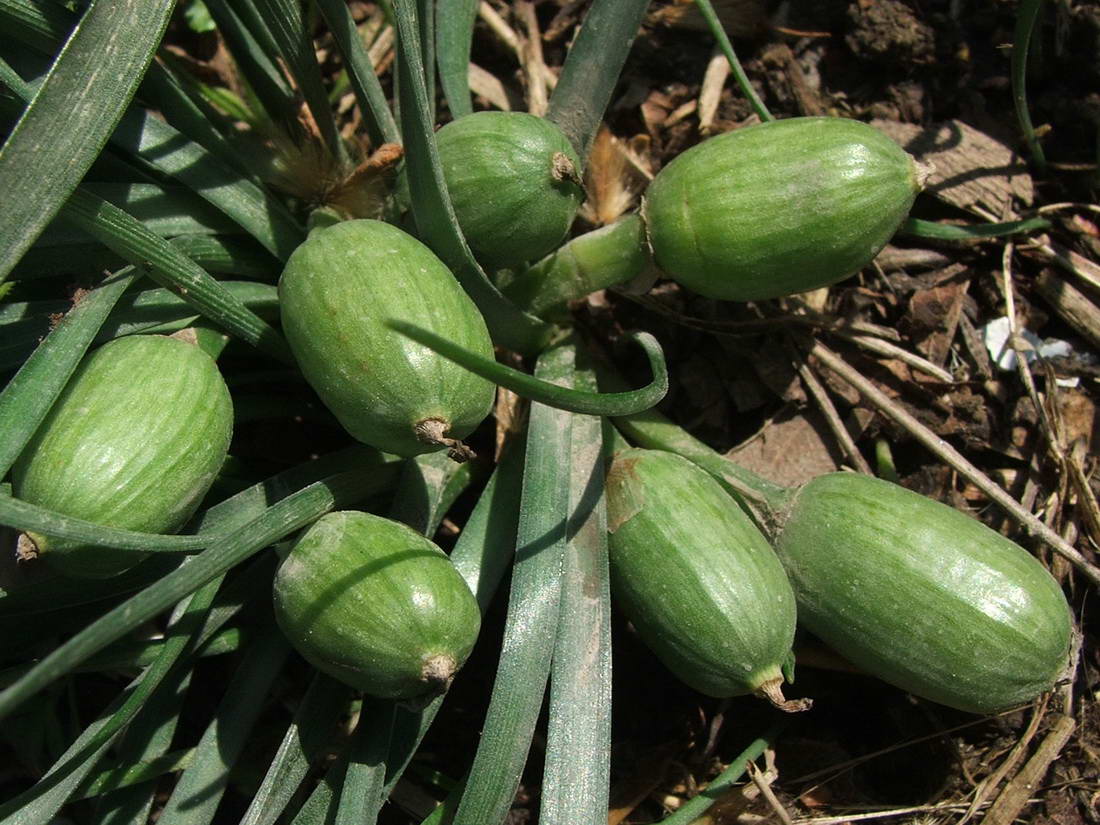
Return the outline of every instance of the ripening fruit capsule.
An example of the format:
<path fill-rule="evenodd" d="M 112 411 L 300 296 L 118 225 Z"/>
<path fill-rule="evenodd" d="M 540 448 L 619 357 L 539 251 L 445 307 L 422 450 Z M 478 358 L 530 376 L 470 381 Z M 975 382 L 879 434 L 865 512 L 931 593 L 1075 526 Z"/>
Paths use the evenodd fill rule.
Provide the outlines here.
<path fill-rule="evenodd" d="M 490 411 L 496 387 L 390 328 L 387 321 L 402 321 L 424 328 L 484 357 L 493 358 L 492 342 L 481 314 L 444 264 L 422 243 L 394 226 L 374 220 L 353 220 L 314 231 L 290 257 L 278 284 L 283 330 L 304 376 L 352 437 L 385 451 L 410 456 L 446 447 L 461 448 L 457 440 L 471 433 Z"/>
<path fill-rule="evenodd" d="M 1070 610 L 1059 586 L 1043 566 L 1024 549 L 964 513 L 888 482 L 853 473 L 833 473 L 813 479 L 796 492 L 783 517 L 775 544 L 798 598 L 799 621 L 849 660 L 867 672 L 912 693 L 960 710 L 990 714 L 1025 702 L 1052 688 L 1068 664 L 1072 635 Z"/>
<path fill-rule="evenodd" d="M 617 454 L 606 477 L 612 595 L 634 625 L 640 637 L 677 676 L 698 691 L 717 698 L 756 693 L 786 710 L 803 710 L 809 703 L 782 699 L 783 666 L 790 655 L 796 621 L 795 597 L 779 560 L 763 535 L 711 476 L 681 456 L 657 450 L 627 449 Z"/>
<path fill-rule="evenodd" d="M 172 533 L 179 529 L 198 507 L 225 460 L 232 432 L 233 414 L 229 392 L 213 359 L 195 345 L 162 335 L 134 335 L 110 341 L 84 359 L 13 468 L 13 491 L 18 498 L 57 512 L 114 527 L 153 533 Z M 29 533 L 25 537 L 52 566 L 69 575 L 100 578 L 111 577 L 139 563 L 147 554 L 137 551 L 106 548 Z"/>
<path fill-rule="evenodd" d="M 398 522 L 365 513 L 348 511 L 325 514 L 301 537 L 279 567 L 274 582 L 275 617 L 287 638 L 303 657 L 320 670 L 372 696 L 399 699 L 428 698 L 445 690 L 474 647 L 480 627 L 480 613 L 475 597 L 442 550 L 426 538 Z"/>
<path fill-rule="evenodd" d="M 829 285 L 854 274 L 877 255 L 905 219 L 928 173 L 894 142 L 869 125 L 854 120 L 831 117 L 805 117 L 764 123 L 713 137 L 679 155 L 659 172 L 646 191 L 643 208 L 648 237 L 656 262 L 667 275 L 689 289 L 710 298 L 743 301 L 778 297 Z"/>
<path fill-rule="evenodd" d="M 579 177 L 580 162 L 568 140 L 557 126 L 541 117 L 519 112 L 478 112 L 448 123 L 437 132 L 436 139 L 447 188 L 462 232 L 478 260 L 490 269 L 513 268 L 553 251 L 564 239 L 584 196 Z"/>

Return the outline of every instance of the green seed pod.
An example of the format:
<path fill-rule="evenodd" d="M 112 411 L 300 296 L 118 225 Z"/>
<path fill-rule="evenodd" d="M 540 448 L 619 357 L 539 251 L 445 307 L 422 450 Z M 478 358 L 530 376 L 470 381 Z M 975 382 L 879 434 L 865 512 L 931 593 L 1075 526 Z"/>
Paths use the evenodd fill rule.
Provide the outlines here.
<path fill-rule="evenodd" d="M 468 350 L 492 359 L 494 350 L 483 317 L 443 263 L 423 244 L 390 224 L 369 220 L 354 220 L 317 230 L 291 255 L 278 284 L 283 330 L 306 379 L 348 432 L 361 441 L 388 452 L 410 456 L 447 446 L 458 459 L 466 448 L 457 440 L 469 434 L 489 414 L 494 398 L 495 386 L 387 327 L 387 320 L 408 322 L 435 333 Z"/>
<path fill-rule="evenodd" d="M 718 697 L 758 693 L 785 710 L 803 710 L 809 703 L 783 700 L 780 688 L 783 681 L 782 668 L 789 657 L 796 624 L 795 598 L 780 562 L 762 534 L 709 474 L 679 456 L 656 450 L 628 449 L 617 454 L 606 478 L 612 595 L 632 622 L 641 638 L 678 677 L 701 693 Z"/>
<path fill-rule="evenodd" d="M 447 124 L 435 134 L 447 188 L 461 229 L 477 259 L 492 269 L 513 268 L 544 255 L 556 248 L 566 235 L 584 196 L 579 177 L 580 162 L 569 142 L 554 124 L 538 116 L 516 112 L 477 112 Z"/>
<path fill-rule="evenodd" d="M 643 210 L 649 239 L 657 263 L 671 278 L 699 294 L 716 299 L 746 301 L 798 293 L 841 281 L 871 262 L 905 219 L 926 173 L 897 144 L 868 124 L 843 118 L 811 117 L 768 122 L 714 137 L 680 154 L 657 175 L 646 192 Z"/>
<path fill-rule="evenodd" d="M 153 335 L 135 335 L 108 342 L 83 360 L 13 469 L 13 491 L 18 498 L 57 512 L 114 527 L 153 533 L 171 533 L 179 529 L 197 508 L 225 460 L 232 433 L 233 417 L 231 397 L 214 361 L 198 347 L 177 339 Z M 110 577 L 136 565 L 147 553 L 94 546 L 30 533 L 23 540 L 24 552 L 39 553 L 62 573 L 88 577 Z"/>
<path fill-rule="evenodd" d="M 861 669 L 912 693 L 967 712 L 990 713 L 1023 703 L 1052 688 L 1067 666 L 1072 634 L 1069 608 L 1059 587 L 1042 565 L 1022 548 L 967 515 L 891 483 L 856 474 L 836 473 L 814 479 L 798 491 L 784 518 L 775 545 L 797 594 L 800 622 Z"/>
<path fill-rule="evenodd" d="M 473 594 L 444 553 L 435 544 L 403 524 L 361 512 L 334 512 L 321 517 L 298 541 L 281 564 L 274 580 L 274 607 L 278 624 L 297 651 L 318 669 L 366 693 L 383 698 L 428 698 L 444 691 L 471 652 L 480 628 L 480 612 Z"/>

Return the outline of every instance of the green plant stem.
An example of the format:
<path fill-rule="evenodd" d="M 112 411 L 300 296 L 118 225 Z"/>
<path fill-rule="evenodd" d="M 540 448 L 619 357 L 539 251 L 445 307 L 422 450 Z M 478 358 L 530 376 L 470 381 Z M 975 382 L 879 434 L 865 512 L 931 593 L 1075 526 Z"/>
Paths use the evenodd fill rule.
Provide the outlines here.
<path fill-rule="evenodd" d="M 1015 110 L 1019 126 L 1024 136 L 1034 161 L 1041 170 L 1046 168 L 1046 158 L 1032 123 L 1027 100 L 1026 85 L 1027 65 L 1030 41 L 1042 4 L 1042 0 L 1021 0 L 1018 7 L 1015 27 L 1011 63 L 1011 78 Z"/>
<path fill-rule="evenodd" d="M 405 322 L 389 321 L 389 326 L 476 374 L 531 400 L 559 409 L 589 415 L 627 415 L 649 409 L 663 398 L 668 388 L 668 375 L 662 351 L 655 338 L 646 332 L 636 333 L 634 339 L 645 349 L 654 378 L 649 385 L 639 390 L 616 393 L 594 393 L 549 384 L 535 377 L 468 351 L 429 331 Z"/>
<path fill-rule="evenodd" d="M 899 234 L 941 240 L 968 240 L 1001 237 L 1034 231 L 1044 231 L 1051 228 L 1051 223 L 1044 218 L 1036 217 L 1015 221 L 959 226 L 909 217 L 898 230 Z"/>
<path fill-rule="evenodd" d="M 770 121 L 775 119 L 767 109 L 755 90 L 743 69 L 730 41 L 723 28 L 721 23 L 714 10 L 710 0 L 695 0 L 697 6 L 727 59 L 742 92 L 749 101 L 753 109 L 763 122 Z"/>
<path fill-rule="evenodd" d="M 529 313 L 557 320 L 567 315 L 567 304 L 602 289 L 625 284 L 639 277 L 653 265 L 646 245 L 643 224 L 639 215 L 633 214 L 607 226 L 574 238 L 554 252 L 529 267 L 503 289 L 505 296 Z"/>
<path fill-rule="evenodd" d="M 708 785 L 707 789 L 686 803 L 673 814 L 660 821 L 659 825 L 690 825 L 695 822 L 720 798 L 726 794 L 747 769 L 748 763 L 760 757 L 768 748 L 773 746 L 779 735 L 788 723 L 783 721 L 770 728 L 760 737 L 752 742 L 725 770 Z"/>
<path fill-rule="evenodd" d="M 648 4 L 647 0 L 593 0 L 570 50 L 549 103 L 547 119 L 559 126 L 575 149 L 584 166 L 587 162 L 588 154 L 606 110 L 633 42 L 639 30 Z"/>

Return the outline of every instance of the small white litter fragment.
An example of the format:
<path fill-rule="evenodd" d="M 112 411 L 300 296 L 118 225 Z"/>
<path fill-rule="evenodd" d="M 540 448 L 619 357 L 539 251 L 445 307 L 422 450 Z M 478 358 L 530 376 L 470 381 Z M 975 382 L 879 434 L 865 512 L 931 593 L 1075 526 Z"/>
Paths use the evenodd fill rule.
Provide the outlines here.
<path fill-rule="evenodd" d="M 991 358 L 1000 370 L 1013 373 L 1017 367 L 1017 357 L 1016 352 L 1009 343 L 1010 332 L 1009 319 L 1005 316 L 991 321 L 982 328 L 983 341 Z M 1019 332 L 1027 347 L 1023 353 L 1029 364 L 1040 358 L 1051 358 L 1068 357 L 1074 354 L 1074 349 L 1069 342 L 1059 339 L 1041 339 L 1033 333 L 1025 329 Z M 1060 386 L 1073 386 L 1076 384 L 1064 384 L 1059 380 Z"/>

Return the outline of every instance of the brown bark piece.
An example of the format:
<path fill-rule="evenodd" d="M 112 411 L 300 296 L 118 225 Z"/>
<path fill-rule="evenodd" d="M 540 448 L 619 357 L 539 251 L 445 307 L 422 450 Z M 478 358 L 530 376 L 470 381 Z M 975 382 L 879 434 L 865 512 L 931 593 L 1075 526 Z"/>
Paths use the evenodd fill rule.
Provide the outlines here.
<path fill-rule="evenodd" d="M 1053 270 L 1045 269 L 1035 283 L 1038 292 L 1059 316 L 1096 347 L 1100 348 L 1100 310 L 1091 298 Z"/>
<path fill-rule="evenodd" d="M 739 465 L 762 475 L 774 482 L 787 486 L 800 485 L 821 474 L 836 471 L 844 460 L 822 416 L 814 410 L 791 418 L 774 420 L 757 436 L 742 446 L 736 447 L 727 454 Z"/>
<path fill-rule="evenodd" d="M 956 119 L 926 128 L 913 124 L 884 120 L 874 120 L 871 124 L 894 140 L 919 160 L 934 165 L 934 171 L 925 186 L 925 192 L 964 210 L 975 211 L 979 207 L 998 216 L 1013 216 L 1013 200 L 1030 207 L 1034 198 L 1033 183 L 1022 158 L 1005 144 Z"/>

